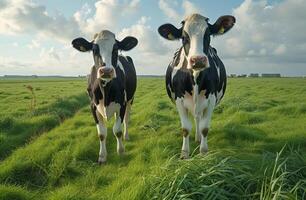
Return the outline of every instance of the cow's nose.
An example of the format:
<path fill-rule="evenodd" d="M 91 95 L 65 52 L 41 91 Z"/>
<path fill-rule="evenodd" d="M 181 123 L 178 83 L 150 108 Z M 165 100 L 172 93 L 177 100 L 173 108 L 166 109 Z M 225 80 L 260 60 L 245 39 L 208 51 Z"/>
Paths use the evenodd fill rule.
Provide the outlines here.
<path fill-rule="evenodd" d="M 113 78 L 114 72 L 113 68 L 107 67 L 103 67 L 99 68 L 99 71 L 101 78 Z"/>
<path fill-rule="evenodd" d="M 208 62 L 208 60 L 206 56 L 192 56 L 190 59 L 190 65 L 191 65 L 193 69 L 201 69 L 206 67 Z"/>

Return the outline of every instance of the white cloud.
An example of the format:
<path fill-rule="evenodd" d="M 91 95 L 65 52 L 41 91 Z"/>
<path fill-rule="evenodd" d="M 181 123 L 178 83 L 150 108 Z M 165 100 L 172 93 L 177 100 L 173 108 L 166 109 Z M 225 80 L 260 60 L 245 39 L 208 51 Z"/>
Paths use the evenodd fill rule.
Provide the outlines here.
<path fill-rule="evenodd" d="M 277 47 L 274 51 L 274 54 L 277 55 L 281 55 L 285 53 L 286 51 L 286 46 L 283 44 L 281 44 L 278 46 Z"/>
<path fill-rule="evenodd" d="M 183 0 L 182 5 L 184 12 L 184 17 L 185 17 L 191 14 L 196 13 L 200 13 L 199 9 L 194 4 L 187 0 Z"/>
<path fill-rule="evenodd" d="M 236 18 L 236 23 L 233 30 L 223 36 L 213 38 L 212 45 L 216 47 L 221 57 L 227 59 L 246 60 L 250 63 L 261 63 L 264 65 L 276 66 L 275 63 L 282 65 L 294 65 L 294 63 L 306 63 L 306 34 L 305 36 L 306 28 L 305 24 L 306 12 L 306 0 L 286 0 L 279 2 L 274 2 L 272 6 L 266 1 L 259 1 L 245 0 L 240 6 L 233 10 L 233 14 Z M 258 66 L 259 71 L 264 70 L 264 66 Z M 249 65 L 239 65 L 242 67 L 247 67 Z M 280 69 L 275 67 L 276 71 Z M 284 70 L 282 73 L 286 73 Z"/>
<path fill-rule="evenodd" d="M 198 13 L 200 12 L 196 5 L 194 5 L 191 1 L 185 0 L 183 0 L 179 8 L 178 3 L 177 1 L 163 0 L 159 0 L 159 7 L 166 16 L 170 19 L 177 23 L 178 22 L 182 21 L 184 18 L 193 13 Z M 183 13 L 180 12 L 181 8 L 183 12 Z"/>
<path fill-rule="evenodd" d="M 79 28 L 75 20 L 71 19 L 66 19 L 63 15 L 59 14 L 55 16 L 50 16 L 47 12 L 45 6 L 38 5 L 29 0 L 4 0 L 2 3 L 2 7 L 0 10 L 0 34 L 21 34 L 25 33 L 29 34 L 33 33 L 35 34 L 39 34 L 46 37 L 51 37 L 58 40 L 64 41 L 74 37 L 77 32 L 79 32 Z"/>
<path fill-rule="evenodd" d="M 97 32 L 103 29 L 107 29 L 111 30 L 115 32 L 120 28 L 117 25 L 119 20 L 124 19 L 128 15 L 133 14 L 137 9 L 139 4 L 139 0 L 133 0 L 129 2 L 116 0 L 100 0 L 95 3 L 95 11 L 93 16 L 89 18 L 89 13 L 92 13 L 88 6 L 84 5 L 82 9 L 74 14 L 74 18 L 82 29 L 82 31 L 86 33 L 91 36 L 92 36 Z"/>
<path fill-rule="evenodd" d="M 41 45 L 39 41 L 34 39 L 33 39 L 30 44 L 27 45 L 27 46 L 29 49 L 40 48 Z"/>
<path fill-rule="evenodd" d="M 59 61 L 61 60 L 59 55 L 55 49 L 56 48 L 52 47 L 51 48 L 47 50 L 44 48 L 41 49 L 40 56 L 41 60 L 48 60 L 55 61 Z"/>
<path fill-rule="evenodd" d="M 171 1 L 163 0 L 159 0 L 159 7 L 167 17 L 173 20 L 177 21 L 181 20 L 180 17 L 180 16 L 175 9 L 170 6 L 169 3 Z"/>
<path fill-rule="evenodd" d="M 169 42 L 165 42 L 157 33 L 157 31 L 148 25 L 150 18 L 143 16 L 136 24 L 128 28 L 125 28 L 118 34 L 117 39 L 121 40 L 128 35 L 137 37 L 138 41 L 138 45 L 130 52 L 126 52 L 125 54 L 131 55 L 134 61 L 137 70 L 139 74 L 164 74 L 164 70 L 165 70 L 168 63 L 169 63 L 178 44 L 179 43 L 173 42 L 174 43 Z"/>

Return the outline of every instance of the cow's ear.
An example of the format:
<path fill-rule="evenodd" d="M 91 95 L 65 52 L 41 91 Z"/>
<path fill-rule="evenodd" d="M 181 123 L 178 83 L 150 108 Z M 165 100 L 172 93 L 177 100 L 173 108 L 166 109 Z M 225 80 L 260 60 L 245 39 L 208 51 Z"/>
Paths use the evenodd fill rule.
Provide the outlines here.
<path fill-rule="evenodd" d="M 125 37 L 122 41 L 117 41 L 118 45 L 118 48 L 121 50 L 126 51 L 130 50 L 135 47 L 138 43 L 138 40 L 134 37 L 129 36 Z"/>
<path fill-rule="evenodd" d="M 171 24 L 164 24 L 162 25 L 158 28 L 158 30 L 159 34 L 166 39 L 171 40 L 176 40 L 181 38 L 182 36 L 182 28 L 178 29 L 173 25 Z"/>
<path fill-rule="evenodd" d="M 217 21 L 212 25 L 210 25 L 210 31 L 212 35 L 221 35 L 225 33 L 231 29 L 234 25 L 236 21 L 235 17 L 230 15 L 227 15 L 219 17 Z"/>
<path fill-rule="evenodd" d="M 72 41 L 72 46 L 76 49 L 82 52 L 92 51 L 90 50 L 92 50 L 93 44 L 92 42 L 88 42 L 86 39 L 82 38 L 77 38 Z"/>

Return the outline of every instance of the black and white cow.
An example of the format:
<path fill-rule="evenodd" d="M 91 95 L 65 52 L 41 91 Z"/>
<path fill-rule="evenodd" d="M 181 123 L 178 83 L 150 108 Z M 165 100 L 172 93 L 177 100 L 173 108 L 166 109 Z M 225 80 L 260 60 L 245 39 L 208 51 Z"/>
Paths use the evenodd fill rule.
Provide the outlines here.
<path fill-rule="evenodd" d="M 124 151 L 124 147 L 122 141 L 122 136 L 128 141 L 128 124 L 130 111 L 136 89 L 137 80 L 135 68 L 132 59 L 128 56 L 117 55 L 119 50 L 127 51 L 133 48 L 137 45 L 138 41 L 136 38 L 128 36 L 121 41 L 116 40 L 115 35 L 111 32 L 107 30 L 104 30 L 94 36 L 94 39 L 91 43 L 83 38 L 77 38 L 72 41 L 73 47 L 82 52 L 93 51 L 94 65 L 91 69 L 91 72 L 88 79 L 88 94 L 91 100 L 91 109 L 97 128 L 100 144 L 99 158 L 98 161 L 101 164 L 106 162 L 107 156 L 106 146 L 107 128 L 105 123 L 115 114 L 115 122 L 113 126 L 113 132 L 117 140 L 117 150 L 118 154 L 122 154 Z M 124 131 L 122 134 L 122 122 L 124 126 Z"/>
<path fill-rule="evenodd" d="M 169 40 L 173 40 L 182 39 L 182 47 L 176 52 L 173 60 L 168 67 L 166 73 L 166 89 L 169 97 L 176 105 L 180 117 L 182 129 L 183 139 L 181 158 L 184 159 L 189 157 L 189 134 L 192 128 L 192 124 L 187 116 L 189 111 L 194 117 L 196 129 L 195 140 L 200 143 L 200 153 L 206 153 L 208 150 L 207 140 L 208 132 L 214 107 L 219 103 L 225 93 L 226 85 L 226 73 L 224 65 L 218 56 L 216 50 L 210 46 L 210 37 L 224 34 L 232 28 L 236 19 L 232 16 L 222 16 L 212 25 L 208 22 L 208 18 L 204 17 L 199 14 L 192 14 L 185 19 L 182 23 L 182 27 L 178 29 L 171 24 L 165 24 L 159 27 L 158 31 L 161 36 Z"/>

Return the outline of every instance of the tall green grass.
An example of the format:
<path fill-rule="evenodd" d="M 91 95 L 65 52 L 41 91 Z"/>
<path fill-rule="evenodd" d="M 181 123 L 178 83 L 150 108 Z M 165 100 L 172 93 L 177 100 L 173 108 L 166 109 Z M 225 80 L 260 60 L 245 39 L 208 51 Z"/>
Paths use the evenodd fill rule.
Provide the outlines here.
<path fill-rule="evenodd" d="M 194 156 L 191 160 L 178 162 L 177 159 L 170 159 L 158 175 L 153 175 L 144 191 L 143 195 L 148 199 L 220 199 L 260 199 L 264 200 L 277 199 L 306 199 L 306 160 L 300 152 L 292 150 L 285 153 L 283 149 L 275 154 L 267 152 L 259 156 L 249 155 L 249 159 L 241 159 L 235 152 L 213 151 L 204 156 Z"/>
<path fill-rule="evenodd" d="M 72 80 L 69 82 L 62 80 L 48 82 L 38 80 L 34 81 L 30 79 L 23 83 L 16 82 L 12 82 L 12 80 L 0 81 L 0 96 L 2 93 L 3 97 L 0 101 L 0 109 L 3 108 L 0 112 L 0 160 L 1 160 L 8 156 L 13 150 L 30 141 L 39 135 L 50 130 L 58 125 L 66 119 L 73 116 L 80 108 L 88 105 L 88 98 L 84 91 L 80 91 L 79 84 L 85 88 L 85 80 Z M 37 108 L 31 108 L 33 103 L 31 97 L 31 95 L 24 86 L 25 84 L 31 84 L 32 91 L 35 91 Z M 10 112 L 6 112 L 8 108 Z M 57 90 L 60 90 L 57 92 L 53 92 Z M 56 90 L 54 87 L 58 87 Z"/>
<path fill-rule="evenodd" d="M 181 148 L 182 138 L 180 131 L 180 122 L 175 107 L 168 98 L 164 86 L 164 79 L 156 78 L 139 79 L 131 116 L 130 129 L 130 141 L 124 142 L 126 151 L 121 157 L 116 154 L 116 142 L 112 132 L 112 120 L 108 125 L 108 135 L 107 139 L 108 161 L 104 167 L 97 164 L 99 143 L 94 122 L 89 109 L 88 100 L 82 88 L 85 81 L 66 80 L 58 81 L 30 81 L 34 88 L 41 87 L 41 90 L 35 91 L 37 96 L 37 110 L 25 115 L 23 106 L 18 107 L 17 101 L 9 101 L 10 111 L 5 110 L 1 111 L 8 120 L 3 122 L 0 137 L 14 138 L 14 130 L 22 130 L 19 135 L 26 135 L 26 141 L 18 138 L 13 142 L 20 145 L 12 149 L 0 162 L 0 199 L 92 199 L 206 199 L 257 199 L 305 199 L 306 122 L 306 96 L 305 89 L 306 79 L 229 79 L 228 89 L 222 102 L 215 110 L 208 138 L 209 153 L 203 157 L 198 155 L 198 145 L 194 142 L 194 134 L 191 134 L 191 149 L 193 153 L 190 160 L 180 161 L 178 154 Z M 12 100 L 29 93 L 6 94 L 11 92 L 7 90 L 0 94 Z M 4 84 L 12 84 L 8 88 L 19 87 L 29 82 L 16 81 Z M 58 101 L 49 100 L 59 90 L 59 94 Z M 56 116 L 56 123 L 46 121 L 51 116 Z M 22 123 L 21 119 L 29 120 L 30 124 Z M 57 89 L 62 84 L 65 89 Z M 44 92 L 48 87 L 50 92 Z M 13 114 L 18 117 L 10 118 Z M 30 98 L 23 101 L 29 102 Z M 4 146 L 9 143 L 4 141 Z"/>

